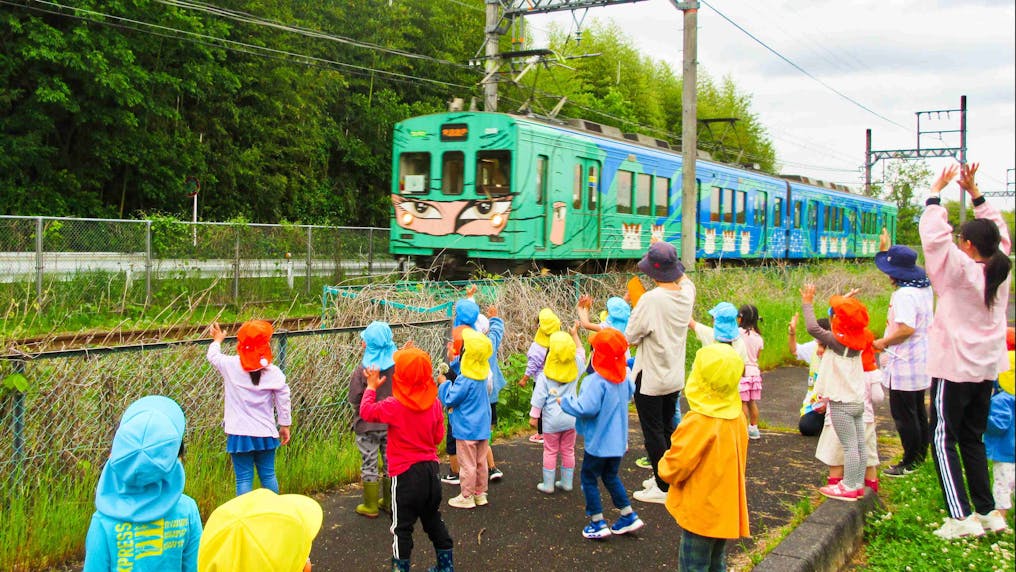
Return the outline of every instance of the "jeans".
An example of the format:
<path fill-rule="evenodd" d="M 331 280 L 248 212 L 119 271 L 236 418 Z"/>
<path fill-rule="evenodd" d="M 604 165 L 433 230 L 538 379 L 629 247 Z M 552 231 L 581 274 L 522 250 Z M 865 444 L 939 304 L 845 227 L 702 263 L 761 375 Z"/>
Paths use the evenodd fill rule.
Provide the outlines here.
<path fill-rule="evenodd" d="M 722 572 L 726 571 L 724 549 L 726 540 L 698 535 L 683 529 L 679 553 L 679 564 L 678 569 L 683 572 Z"/>
<path fill-rule="evenodd" d="M 280 492 L 275 472 L 275 449 L 270 450 L 254 451 L 243 453 L 231 453 L 236 482 L 236 494 L 239 496 L 253 490 L 254 468 L 256 467 L 262 487 L 269 489 L 276 493 Z"/>
<path fill-rule="evenodd" d="M 602 480 L 616 508 L 623 509 L 631 504 L 618 474 L 622 457 L 599 457 L 586 453 L 583 458 L 580 476 L 582 490 L 586 501 L 586 514 L 590 516 L 603 513 L 603 508 L 597 480 Z"/>

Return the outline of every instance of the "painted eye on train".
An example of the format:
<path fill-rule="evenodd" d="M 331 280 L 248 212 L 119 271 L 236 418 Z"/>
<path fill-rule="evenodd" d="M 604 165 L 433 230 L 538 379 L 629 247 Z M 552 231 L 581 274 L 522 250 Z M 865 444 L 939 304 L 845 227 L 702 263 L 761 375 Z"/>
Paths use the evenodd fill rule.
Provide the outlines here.
<path fill-rule="evenodd" d="M 493 215 L 502 215 L 510 209 L 511 205 L 511 200 L 488 200 L 486 201 L 478 201 L 471 206 L 463 210 L 459 217 L 460 220 L 476 220 L 489 218 Z"/>
<path fill-rule="evenodd" d="M 430 204 L 422 201 L 405 201 L 402 205 L 403 209 L 412 214 L 417 218 L 424 219 L 437 219 L 441 218 L 441 214 L 439 210 Z"/>

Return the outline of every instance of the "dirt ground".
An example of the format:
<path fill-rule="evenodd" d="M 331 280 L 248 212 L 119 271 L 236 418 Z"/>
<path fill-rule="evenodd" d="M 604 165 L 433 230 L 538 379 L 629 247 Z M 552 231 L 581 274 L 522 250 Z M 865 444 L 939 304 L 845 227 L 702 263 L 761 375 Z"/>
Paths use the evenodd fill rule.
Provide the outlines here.
<path fill-rule="evenodd" d="M 463 571 L 486 570 L 528 571 L 536 567 L 543 571 L 638 567 L 645 570 L 675 570 L 681 530 L 663 505 L 632 502 L 646 526 L 636 533 L 600 541 L 585 540 L 579 532 L 586 523 L 583 497 L 577 485 L 571 493 L 542 494 L 534 488 L 540 477 L 542 448 L 521 437 L 494 443 L 496 461 L 506 477 L 490 486 L 490 505 L 466 511 L 444 505 L 442 515 L 454 539 L 456 568 Z M 781 368 L 767 373 L 760 409 L 764 427 L 762 439 L 750 442 L 747 472 L 752 538 L 727 543 L 734 567 L 747 559 L 743 556 L 766 532 L 790 522 L 793 506 L 823 482 L 825 468 L 813 456 L 817 438 L 802 437 L 796 432 L 798 412 L 806 387 L 805 368 Z M 320 496 L 326 519 L 311 553 L 315 571 L 384 570 L 390 564 L 392 539 L 389 518 L 368 519 L 355 515 L 354 508 L 361 498 L 358 485 Z M 641 482 L 652 473 L 633 464 L 636 458 L 644 454 L 640 429 L 633 413 L 630 438 L 630 450 L 622 465 L 621 478 L 630 494 L 641 487 Z M 415 528 L 414 570 L 433 566 L 435 552 L 420 527 Z M 458 494 L 458 487 L 443 485 L 445 499 Z M 890 435 L 892 424 L 882 418 L 879 429 Z M 618 515 L 610 509 L 604 514 L 610 522 Z"/>

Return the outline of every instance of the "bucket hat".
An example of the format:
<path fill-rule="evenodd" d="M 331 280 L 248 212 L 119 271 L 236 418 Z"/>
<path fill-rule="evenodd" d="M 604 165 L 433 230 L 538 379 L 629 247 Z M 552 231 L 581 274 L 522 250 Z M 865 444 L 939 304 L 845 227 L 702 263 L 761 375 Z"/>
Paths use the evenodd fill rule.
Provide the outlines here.
<path fill-rule="evenodd" d="M 272 361 L 272 354 L 270 339 L 273 333 L 273 327 L 269 322 L 258 320 L 251 320 L 243 324 L 237 332 L 237 350 L 243 370 L 249 372 L 262 369 L 270 365 Z"/>
<path fill-rule="evenodd" d="M 661 241 L 651 244 L 647 252 L 637 265 L 639 270 L 658 282 L 676 282 L 684 273 L 684 268 L 678 259 L 676 248 L 670 243 Z"/>
<path fill-rule="evenodd" d="M 904 282 L 923 280 L 927 279 L 927 274 L 923 268 L 916 265 L 917 257 L 916 251 L 904 245 L 893 245 L 886 251 L 876 253 L 874 260 L 878 269 L 897 281 Z"/>
<path fill-rule="evenodd" d="M 561 330 L 550 335 L 549 347 L 544 368 L 544 375 L 550 380 L 561 383 L 571 383 L 578 377 L 578 367 L 576 361 L 576 345 L 571 335 Z"/>
<path fill-rule="evenodd" d="M 418 348 L 407 348 L 395 352 L 394 357 L 395 370 L 392 375 L 392 393 L 396 400 L 407 408 L 417 411 L 424 411 L 432 405 L 437 395 L 437 387 L 434 382 L 432 365 L 429 355 L 424 351 Z"/>
<path fill-rule="evenodd" d="M 714 337 L 717 342 L 723 342 L 727 343 L 732 342 L 741 336 L 737 321 L 738 313 L 738 309 L 732 304 L 728 302 L 721 302 L 709 310 L 709 314 L 714 317 Z"/>
<path fill-rule="evenodd" d="M 542 308 L 539 313 L 539 327 L 534 339 L 535 343 L 543 347 L 549 347 L 549 338 L 552 333 L 560 330 L 561 324 L 559 317 L 549 308 Z"/>
<path fill-rule="evenodd" d="M 628 342 L 622 333 L 612 328 L 606 328 L 594 334 L 589 339 L 592 350 L 592 366 L 595 372 L 609 381 L 615 383 L 620 383 L 626 379 L 627 363 L 625 353 L 628 348 Z"/>
<path fill-rule="evenodd" d="M 724 419 L 734 419 L 742 414 L 742 404 L 739 391 L 739 385 L 744 366 L 743 360 L 731 346 L 724 344 L 711 344 L 700 348 L 696 354 L 685 390 L 685 394 L 690 410 L 709 417 Z"/>

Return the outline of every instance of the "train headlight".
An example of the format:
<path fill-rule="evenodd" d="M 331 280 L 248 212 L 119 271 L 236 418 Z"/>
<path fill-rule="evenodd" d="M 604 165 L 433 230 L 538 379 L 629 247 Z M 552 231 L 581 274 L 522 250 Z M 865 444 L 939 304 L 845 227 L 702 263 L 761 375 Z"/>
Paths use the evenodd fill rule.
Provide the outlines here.
<path fill-rule="evenodd" d="M 408 226 L 413 222 L 415 217 L 409 212 L 404 212 L 401 216 L 401 221 L 403 225 Z"/>
<path fill-rule="evenodd" d="M 492 216 L 490 220 L 493 227 L 497 228 L 503 225 L 505 223 L 503 214 L 497 213 Z"/>

